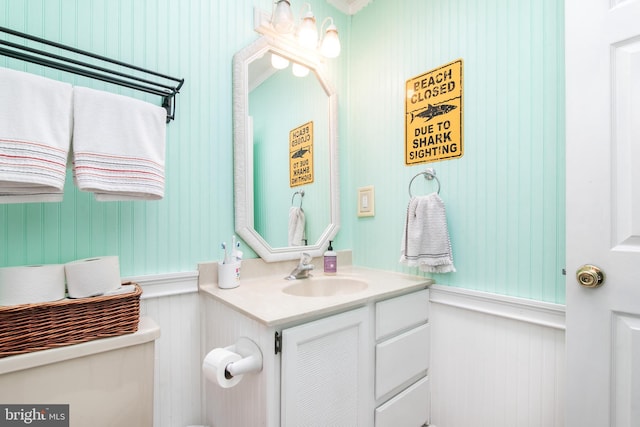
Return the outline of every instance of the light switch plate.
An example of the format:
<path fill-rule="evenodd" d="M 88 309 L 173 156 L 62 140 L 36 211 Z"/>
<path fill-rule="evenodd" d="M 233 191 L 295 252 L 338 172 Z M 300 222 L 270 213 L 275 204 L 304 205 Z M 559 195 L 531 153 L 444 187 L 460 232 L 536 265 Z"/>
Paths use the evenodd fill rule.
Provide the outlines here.
<path fill-rule="evenodd" d="M 374 216 L 375 212 L 374 187 L 372 186 L 366 186 L 358 189 L 358 216 L 361 217 Z"/>

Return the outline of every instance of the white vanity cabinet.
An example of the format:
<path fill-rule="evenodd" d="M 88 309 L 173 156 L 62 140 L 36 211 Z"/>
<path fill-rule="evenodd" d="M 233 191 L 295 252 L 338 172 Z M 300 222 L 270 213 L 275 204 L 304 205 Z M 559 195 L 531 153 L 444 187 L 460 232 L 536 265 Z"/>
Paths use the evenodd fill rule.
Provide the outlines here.
<path fill-rule="evenodd" d="M 281 382 L 281 427 L 318 426 L 366 426 L 371 424 L 370 411 L 366 404 L 371 389 L 369 356 L 370 352 L 369 313 L 367 306 L 283 330 L 282 335 Z"/>
<path fill-rule="evenodd" d="M 419 427 L 428 423 L 430 415 L 430 392 L 428 372 L 430 357 L 430 326 L 428 322 L 429 298 L 427 289 L 375 303 L 375 310 L 375 401 L 377 406 L 375 410 L 375 427 L 395 427 L 400 426 Z"/>
<path fill-rule="evenodd" d="M 367 276 L 371 295 L 345 305 L 346 298 L 334 300 L 344 303 L 306 314 L 301 308 L 296 316 L 276 317 L 280 313 L 307 304 L 320 304 L 321 297 L 310 301 L 297 297 L 275 297 L 261 288 L 251 289 L 246 282 L 231 292 L 214 288 L 205 288 L 203 303 L 203 356 L 214 348 L 231 345 L 241 337 L 248 337 L 260 347 L 263 357 L 262 372 L 248 374 L 234 387 L 222 388 L 208 381 L 203 381 L 204 393 L 205 423 L 217 427 L 265 427 L 334 426 L 373 427 L 398 426 L 419 427 L 429 421 L 429 383 L 427 374 L 429 363 L 428 282 L 387 273 Z M 403 291 L 392 287 L 394 283 L 412 286 Z M 377 295 L 377 289 L 394 289 Z"/>

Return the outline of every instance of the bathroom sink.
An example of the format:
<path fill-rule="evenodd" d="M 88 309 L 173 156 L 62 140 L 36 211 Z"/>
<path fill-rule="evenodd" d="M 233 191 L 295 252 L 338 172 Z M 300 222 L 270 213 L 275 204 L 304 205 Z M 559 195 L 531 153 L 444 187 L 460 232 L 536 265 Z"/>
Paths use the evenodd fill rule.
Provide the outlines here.
<path fill-rule="evenodd" d="M 368 286 L 367 282 L 357 279 L 338 277 L 331 277 L 317 278 L 313 277 L 308 279 L 301 279 L 283 289 L 283 292 L 290 295 L 308 297 L 325 297 L 350 294 L 365 290 Z"/>

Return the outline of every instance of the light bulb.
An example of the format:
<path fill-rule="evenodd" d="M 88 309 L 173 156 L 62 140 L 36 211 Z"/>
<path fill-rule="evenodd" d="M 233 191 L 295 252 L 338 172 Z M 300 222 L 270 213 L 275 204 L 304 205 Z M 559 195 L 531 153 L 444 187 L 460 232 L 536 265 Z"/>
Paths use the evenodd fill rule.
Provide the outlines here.
<path fill-rule="evenodd" d="M 292 64 L 292 72 L 294 76 L 299 77 L 304 77 L 309 74 L 309 68 L 308 68 L 297 63 Z"/>
<path fill-rule="evenodd" d="M 294 24 L 294 18 L 291 9 L 289 0 L 279 0 L 273 13 L 272 20 L 272 24 L 275 30 L 280 33 L 284 34 L 292 32 Z"/>
<path fill-rule="evenodd" d="M 314 49 L 317 47 L 318 39 L 318 33 L 316 24 L 316 20 L 312 12 L 310 10 L 305 16 L 300 26 L 298 34 L 298 38 L 299 42 L 302 46 L 307 48 Z"/>
<path fill-rule="evenodd" d="M 271 57 L 271 64 L 274 68 L 279 69 L 284 69 L 288 67 L 289 63 L 289 61 L 281 56 L 276 54 L 272 54 Z"/>
<path fill-rule="evenodd" d="M 325 35 L 322 41 L 321 51 L 324 56 L 328 58 L 333 58 L 338 57 L 340 53 L 341 47 L 336 26 L 332 24 L 327 27 Z"/>

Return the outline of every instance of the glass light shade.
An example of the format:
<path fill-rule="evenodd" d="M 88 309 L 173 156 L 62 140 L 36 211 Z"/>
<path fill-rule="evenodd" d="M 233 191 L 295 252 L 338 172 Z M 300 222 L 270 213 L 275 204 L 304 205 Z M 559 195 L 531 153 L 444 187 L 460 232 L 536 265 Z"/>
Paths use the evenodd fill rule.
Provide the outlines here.
<path fill-rule="evenodd" d="M 341 49 L 340 43 L 336 26 L 332 24 L 328 27 L 322 42 L 321 51 L 324 56 L 328 58 L 334 58 L 339 56 Z"/>
<path fill-rule="evenodd" d="M 274 28 L 277 32 L 285 34 L 293 32 L 294 24 L 294 19 L 293 14 L 291 10 L 290 4 L 288 0 L 279 0 L 277 4 L 273 13 L 272 20 L 272 24 Z"/>
<path fill-rule="evenodd" d="M 276 54 L 272 54 L 271 57 L 271 64 L 274 68 L 279 69 L 284 69 L 288 67 L 289 63 L 289 61 L 281 56 Z"/>
<path fill-rule="evenodd" d="M 299 43 L 304 47 L 314 49 L 317 47 L 318 39 L 318 32 L 316 24 L 316 20 L 312 12 L 308 12 L 303 19 L 299 29 L 298 36 Z"/>
<path fill-rule="evenodd" d="M 306 67 L 296 63 L 292 63 L 292 72 L 294 76 L 299 77 L 304 77 L 309 74 L 310 69 Z"/>

